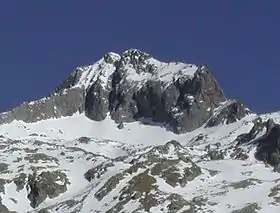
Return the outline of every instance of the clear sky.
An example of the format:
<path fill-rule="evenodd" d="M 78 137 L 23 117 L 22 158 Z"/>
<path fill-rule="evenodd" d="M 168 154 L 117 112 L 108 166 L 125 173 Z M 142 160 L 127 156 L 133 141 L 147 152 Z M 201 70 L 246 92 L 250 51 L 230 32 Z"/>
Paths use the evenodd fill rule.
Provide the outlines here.
<path fill-rule="evenodd" d="M 0 5 L 0 109 L 4 110 L 17 105 L 24 101 L 32 100 L 50 93 L 76 66 L 93 63 L 109 51 L 121 52 L 129 48 L 138 48 L 151 54 L 161 60 L 176 60 L 207 65 L 216 77 L 228 96 L 238 98 L 244 101 L 249 107 L 258 112 L 263 112 L 280 110 L 280 71 L 279 67 L 280 57 L 279 53 L 280 47 L 280 0 L 227 0 L 143 0 L 139 1 L 125 0 L 85 0 L 81 1 L 67 0 L 52 1 L 24 0 L 1 0 Z"/>

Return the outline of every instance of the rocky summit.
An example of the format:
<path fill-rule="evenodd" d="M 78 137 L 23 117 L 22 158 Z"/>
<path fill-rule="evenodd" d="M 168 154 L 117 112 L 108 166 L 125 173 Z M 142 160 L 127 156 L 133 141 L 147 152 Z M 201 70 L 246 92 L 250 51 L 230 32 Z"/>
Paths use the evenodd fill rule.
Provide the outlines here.
<path fill-rule="evenodd" d="M 231 99 L 226 96 L 215 78 L 206 66 L 177 62 L 164 62 L 156 59 L 149 54 L 136 49 L 129 49 L 120 54 L 109 52 L 94 64 L 77 68 L 56 88 L 48 95 L 38 100 L 27 102 L 0 115 L 0 213 L 120 213 L 161 212 L 166 213 L 267 213 L 280 212 L 280 112 L 258 115 L 249 109 L 239 100 Z"/>

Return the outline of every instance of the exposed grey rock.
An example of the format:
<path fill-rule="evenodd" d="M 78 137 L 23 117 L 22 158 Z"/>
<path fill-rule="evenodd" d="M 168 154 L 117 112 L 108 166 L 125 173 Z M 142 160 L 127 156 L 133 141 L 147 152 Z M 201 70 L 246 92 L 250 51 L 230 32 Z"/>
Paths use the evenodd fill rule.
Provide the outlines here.
<path fill-rule="evenodd" d="M 112 90 L 110 94 L 110 109 L 112 118 L 118 122 L 122 121 L 126 122 L 141 118 L 148 118 L 155 122 L 159 122 L 164 123 L 171 128 L 174 132 L 179 133 L 189 131 L 201 126 L 212 115 L 207 108 L 215 108 L 219 102 L 225 100 L 223 92 L 214 78 L 204 66 L 198 69 L 193 79 L 187 78 L 178 79 L 167 87 L 163 87 L 163 83 L 159 80 L 146 82 L 140 89 L 134 84 L 123 77 L 124 70 L 122 70 L 122 65 L 116 69 L 116 71 L 112 81 L 113 83 Z M 141 72 L 150 72 L 150 68 L 143 66 L 141 68 Z"/>
<path fill-rule="evenodd" d="M 58 86 L 51 95 L 62 94 L 66 91 L 65 90 L 69 89 L 76 84 L 79 80 L 81 76 L 84 69 L 82 68 L 76 68 L 74 72 L 73 72 Z"/>
<path fill-rule="evenodd" d="M 197 196 L 199 197 L 194 197 L 191 201 L 187 201 L 190 203 L 190 207 L 189 209 L 184 211 L 184 213 L 194 213 L 198 212 L 202 210 L 202 207 L 206 206 L 207 200 L 208 199 L 201 196 Z"/>
<path fill-rule="evenodd" d="M 39 163 L 40 161 L 45 162 L 58 162 L 58 159 L 54 157 L 47 155 L 43 153 L 38 153 L 40 152 L 36 153 L 29 154 L 23 158 L 25 159 L 25 160 L 30 162 L 31 163 Z M 35 153 L 37 151 L 36 149 Z"/>
<path fill-rule="evenodd" d="M 124 125 L 122 121 L 121 123 L 119 123 L 117 127 L 120 129 L 123 129 L 124 127 Z"/>
<path fill-rule="evenodd" d="M 138 50 L 130 49 L 119 55 L 112 53 L 105 54 L 102 60 L 95 64 L 99 70 L 92 76 L 83 80 L 88 82 L 87 86 L 83 85 L 77 86 L 84 72 L 90 70 L 91 66 L 78 68 L 47 97 L 31 103 L 25 103 L 0 116 L 0 123 L 8 123 L 15 119 L 27 122 L 35 122 L 40 120 L 65 116 L 70 116 L 77 112 L 81 113 L 85 112 L 86 116 L 93 120 L 98 121 L 105 119 L 108 114 L 118 123 L 129 122 L 143 119 L 141 118 L 149 119 L 154 122 L 159 122 L 174 132 L 179 133 L 191 131 L 199 127 L 207 121 L 213 114 L 214 109 L 219 105 L 219 103 L 226 100 L 225 95 L 216 80 L 204 66 L 197 66 L 194 76 L 183 75 L 181 70 L 175 70 L 175 72 L 181 73 L 179 77 L 168 83 L 168 85 L 160 78 L 156 78 L 145 82 L 128 79 L 128 66 L 134 69 L 137 74 L 154 74 L 158 72 L 158 65 L 150 62 L 151 56 Z M 247 111 L 238 101 L 223 109 L 220 114 L 213 118 L 208 122 L 208 126 L 213 126 L 218 124 L 225 120 L 229 123 L 233 122 L 245 116 Z M 186 65 L 186 67 L 195 65 Z"/>
<path fill-rule="evenodd" d="M 0 213 L 18 213 L 14 211 L 10 211 L 6 206 L 2 204 L 2 199 L 0 196 Z"/>
<path fill-rule="evenodd" d="M 46 209 L 42 209 L 37 212 L 39 213 L 48 213 L 50 212 Z"/>
<path fill-rule="evenodd" d="M 277 185 L 272 188 L 271 189 L 269 195 L 268 193 L 268 197 L 272 198 L 275 200 L 271 203 L 274 205 L 278 206 L 280 202 L 280 195 L 279 197 L 280 193 L 279 194 L 280 190 L 280 186 L 279 184 Z"/>
<path fill-rule="evenodd" d="M 257 150 L 255 154 L 255 157 L 259 160 L 263 161 L 273 166 L 277 170 L 280 164 L 280 126 L 279 124 L 275 124 L 272 120 L 268 120 L 267 123 L 267 127 L 266 134 L 264 135 L 256 141 L 254 142 L 257 143 Z"/>
<path fill-rule="evenodd" d="M 104 173 L 106 173 L 108 168 L 111 167 L 115 166 L 114 163 L 110 162 L 109 163 L 103 164 L 101 164 L 87 171 L 84 175 L 85 179 L 89 181 L 93 180 L 91 179 L 97 179 L 95 178 L 99 179 Z"/>
<path fill-rule="evenodd" d="M 86 116 L 93 120 L 98 121 L 104 120 L 106 117 L 109 107 L 109 100 L 108 102 L 109 96 L 109 91 L 103 88 L 102 86 L 102 82 L 98 81 L 96 81 L 91 87 L 87 93 L 86 95 L 85 102 L 85 110 Z"/>
<path fill-rule="evenodd" d="M 1 193 L 5 193 L 5 185 L 7 182 L 8 181 L 4 179 L 0 179 L 0 191 Z"/>
<path fill-rule="evenodd" d="M 237 137 L 236 140 L 238 142 L 237 145 L 239 145 L 244 144 L 249 142 L 253 142 L 254 138 L 255 140 L 257 136 L 263 130 L 266 125 L 266 123 L 264 123 L 260 117 L 253 121 L 254 125 L 252 129 L 251 129 L 249 133 L 242 134 Z M 270 123 L 274 121 L 267 121 L 268 125 L 270 126 L 273 125 Z M 271 128 L 273 127 L 269 127 Z"/>
<path fill-rule="evenodd" d="M 242 102 L 235 100 L 231 101 L 228 102 L 230 103 L 227 103 L 219 109 L 217 113 L 213 115 L 209 121 L 207 122 L 206 127 L 211 127 L 216 126 L 220 124 L 228 124 L 233 123 L 241 119 L 250 113 L 250 111 Z"/>
<path fill-rule="evenodd" d="M 170 213 L 175 213 L 177 212 L 184 207 L 190 205 L 189 202 L 184 199 L 183 198 L 183 197 L 177 194 L 171 194 L 168 198 L 168 199 L 170 202 L 167 207 Z"/>
<path fill-rule="evenodd" d="M 9 165 L 5 163 L 0 163 L 0 174 L 6 173 L 10 172 L 8 170 Z"/>
<path fill-rule="evenodd" d="M 21 120 L 28 123 L 31 122 L 36 122 L 42 120 L 53 118 L 58 118 L 64 116 L 70 116 L 77 112 L 84 112 L 84 91 L 79 88 L 69 89 L 66 93 L 54 94 L 51 96 L 32 102 L 28 103 L 24 103 L 21 105 L 15 108 L 10 111 L 0 115 L 0 123 L 8 123 L 14 120 Z"/>
<path fill-rule="evenodd" d="M 202 155 L 201 158 L 201 159 L 208 160 L 221 160 L 225 159 L 226 155 L 226 150 L 224 149 L 219 149 L 221 145 L 219 142 L 215 144 L 210 144 L 205 147 L 206 154 Z"/>
<path fill-rule="evenodd" d="M 271 187 L 271 191 L 268 196 L 271 197 L 275 197 L 275 196 L 280 194 L 280 185 L 279 184 L 277 185 L 272 188 Z"/>
<path fill-rule="evenodd" d="M 230 159 L 243 160 L 247 160 L 249 157 L 248 152 L 247 154 L 248 150 L 240 148 L 240 147 L 235 146 L 233 149 L 233 153 L 231 153 L 230 157 L 232 158 Z"/>
<path fill-rule="evenodd" d="M 17 187 L 17 191 L 19 191 L 23 189 L 24 189 L 24 187 L 26 183 L 27 175 L 24 173 L 19 173 L 21 174 L 17 175 L 18 176 L 13 179 L 13 180 Z"/>
<path fill-rule="evenodd" d="M 0 203 L 0 212 L 3 213 L 11 213 L 8 208 L 4 205 Z"/>
<path fill-rule="evenodd" d="M 257 203 L 252 203 L 247 205 L 241 209 L 232 211 L 232 213 L 256 213 L 260 211 L 257 211 L 261 209 L 260 207 Z"/>
<path fill-rule="evenodd" d="M 122 163 L 126 163 L 128 167 L 127 169 L 121 171 L 115 175 L 110 177 L 99 189 L 95 194 L 95 197 L 100 201 L 112 191 L 119 186 L 120 182 L 122 182 L 124 178 L 131 177 L 125 186 L 121 189 L 120 194 L 116 199 L 118 198 L 118 203 L 107 212 L 120 212 L 123 208 L 123 206 L 132 200 L 138 201 L 141 205 L 138 210 L 144 210 L 149 211 L 151 207 L 155 206 L 160 202 L 164 202 L 163 200 L 159 201 L 156 196 L 161 192 L 153 193 L 157 191 L 156 178 L 160 178 L 173 187 L 179 186 L 183 187 L 190 182 L 202 174 L 202 169 L 189 159 L 185 149 L 178 141 L 170 141 L 164 145 L 157 146 L 142 154 L 134 156 L 132 160 L 128 157 L 122 160 Z M 112 162 L 107 163 L 105 162 L 86 172 L 85 177 L 89 182 L 95 179 L 102 179 L 102 177 L 107 171 L 107 167 L 115 166 Z M 174 199 L 174 203 L 170 207 L 174 213 L 176 208 L 181 208 L 177 202 L 175 195 L 169 199 Z"/>
<path fill-rule="evenodd" d="M 125 202 L 127 202 L 132 199 L 134 200 L 138 199 L 142 206 L 141 209 L 142 209 L 148 212 L 152 206 L 155 206 L 158 202 L 155 196 L 151 193 L 150 192 L 154 189 L 156 189 L 155 182 L 156 184 L 156 179 L 148 174 L 148 169 L 144 172 L 139 174 L 140 175 L 135 176 L 129 181 L 129 185 L 123 189 L 120 193 L 119 199 L 122 200 L 128 200 Z"/>
<path fill-rule="evenodd" d="M 11 111 L 7 111 L 9 112 L 4 112 L 0 114 L 0 124 L 9 123 L 13 121 L 15 119 Z"/>
<path fill-rule="evenodd" d="M 210 150 L 207 154 L 207 155 L 210 159 L 211 160 L 223 160 L 225 158 L 225 154 L 227 154 L 222 150 L 217 151 L 219 150 Z"/>
<path fill-rule="evenodd" d="M 273 118 L 272 120 L 271 118 L 267 120 L 266 124 L 266 128 L 267 132 L 266 130 L 266 135 L 270 134 L 271 131 L 275 125 L 275 121 L 274 123 Z"/>
<path fill-rule="evenodd" d="M 95 196 L 99 201 L 101 200 L 107 195 L 114 189 L 116 188 L 117 184 L 119 184 L 119 183 L 123 178 L 123 174 L 119 173 L 116 175 L 115 175 L 110 178 L 109 179 L 95 194 Z"/>
<path fill-rule="evenodd" d="M 69 90 L 65 93 L 57 95 L 54 95 L 50 97 L 53 101 L 55 104 L 54 106 L 55 110 L 55 116 L 53 117 L 70 116 L 77 112 L 81 113 L 84 112 L 85 106 L 85 92 L 83 88 L 74 88 L 70 90 Z"/>
<path fill-rule="evenodd" d="M 81 143 L 88 144 L 89 143 L 91 139 L 87 137 L 81 137 L 77 140 Z"/>
<path fill-rule="evenodd" d="M 236 182 L 230 183 L 230 185 L 228 185 L 234 189 L 238 189 L 247 188 L 251 186 L 255 186 L 254 185 L 263 183 L 263 181 L 257 179 L 249 178 L 251 179 L 247 179 Z"/>
<path fill-rule="evenodd" d="M 69 184 L 68 180 L 65 174 L 60 172 L 60 171 L 51 172 L 47 171 L 49 172 L 43 172 L 39 175 L 38 176 L 34 175 L 29 175 L 28 180 L 28 186 L 27 186 L 29 190 L 28 198 L 30 202 L 31 207 L 35 208 L 41 204 L 47 197 L 51 199 L 56 197 L 60 195 L 62 193 L 66 192 L 67 188 L 67 184 Z M 61 184 L 56 182 L 59 181 L 61 182 Z"/>

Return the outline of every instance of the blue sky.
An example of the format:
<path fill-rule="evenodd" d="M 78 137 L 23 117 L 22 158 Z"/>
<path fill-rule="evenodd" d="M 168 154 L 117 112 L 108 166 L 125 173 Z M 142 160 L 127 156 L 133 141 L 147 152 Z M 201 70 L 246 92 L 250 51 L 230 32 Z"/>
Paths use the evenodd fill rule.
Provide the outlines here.
<path fill-rule="evenodd" d="M 121 52 L 129 48 L 138 48 L 151 54 L 161 60 L 175 60 L 208 65 L 209 69 L 216 77 L 228 96 L 241 99 L 251 108 L 258 112 L 263 112 L 280 110 L 279 84 L 280 76 L 279 64 L 280 36 L 279 14 L 280 1 L 246 0 L 227 1 L 223 0 L 176 0 L 172 1 L 162 0 L 143 0 L 139 1 L 123 0 L 118 1 L 94 0 L 75 1 L 71 0 L 50 1 L 20 0 L 2 0 L 0 4 L 0 72 L 1 76 L 0 91 L 0 109 L 4 110 L 17 105 L 24 101 L 32 100 L 50 93 L 76 66 L 95 62 L 108 51 Z"/>

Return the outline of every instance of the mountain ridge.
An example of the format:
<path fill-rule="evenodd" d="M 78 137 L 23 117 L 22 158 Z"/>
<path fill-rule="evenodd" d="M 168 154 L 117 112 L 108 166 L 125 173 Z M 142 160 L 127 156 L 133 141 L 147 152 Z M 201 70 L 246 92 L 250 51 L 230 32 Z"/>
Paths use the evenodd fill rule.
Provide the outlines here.
<path fill-rule="evenodd" d="M 108 113 L 117 123 L 130 122 L 144 118 L 150 118 L 152 121 L 165 123 L 166 127 L 172 131 L 179 133 L 191 131 L 205 123 L 213 114 L 213 110 L 223 101 L 227 100 L 222 89 L 206 67 L 202 65 L 187 64 L 182 62 L 162 62 L 155 59 L 148 54 L 136 49 L 129 49 L 120 54 L 111 52 L 104 55 L 102 58 L 92 65 L 80 67 L 76 68 L 50 95 L 39 100 L 23 104 L 0 116 L 0 123 L 8 123 L 14 120 L 22 120 L 26 122 L 33 122 L 54 117 L 70 116 L 77 112 L 81 113 L 85 112 L 90 119 L 99 121 L 105 119 Z M 244 117 L 248 110 L 242 109 L 243 112 L 235 117 L 238 119 Z M 244 105 L 239 101 L 239 109 Z M 31 106 L 36 105 L 35 109 Z"/>
<path fill-rule="evenodd" d="M 48 96 L 39 100 L 27 103 L 0 115 L 0 212 L 7 213 L 15 212 L 42 213 L 126 213 L 155 212 L 208 213 L 279 212 L 280 132 L 280 112 L 258 115 L 246 107 L 241 101 L 227 98 L 216 80 L 205 66 L 190 65 L 179 62 L 160 62 L 142 51 L 131 49 L 121 54 L 108 53 L 95 64 L 76 69 Z"/>

